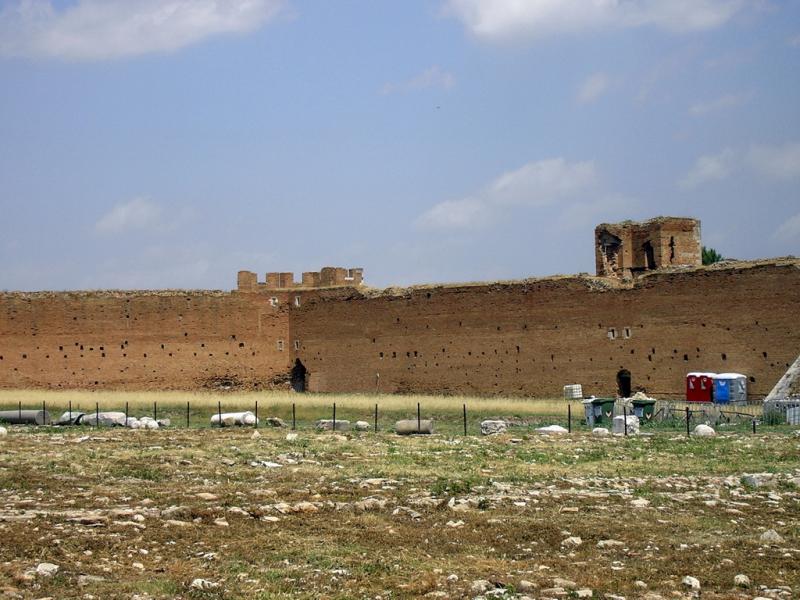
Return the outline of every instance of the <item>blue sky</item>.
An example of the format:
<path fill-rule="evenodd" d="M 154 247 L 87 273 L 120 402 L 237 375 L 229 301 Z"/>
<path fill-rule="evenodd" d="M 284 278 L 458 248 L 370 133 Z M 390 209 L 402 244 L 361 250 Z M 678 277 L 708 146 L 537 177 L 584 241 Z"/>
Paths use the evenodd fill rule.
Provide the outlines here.
<path fill-rule="evenodd" d="M 0 289 L 171 288 L 233 288 L 238 269 L 297 272 L 331 265 L 364 267 L 367 283 L 377 286 L 512 278 L 593 271 L 593 226 L 599 222 L 664 215 L 695 216 L 702 220 L 704 242 L 728 256 L 746 259 L 797 254 L 800 243 L 800 3 L 771 0 L 365 0 L 83 0 L 67 2 L 0 0 Z"/>

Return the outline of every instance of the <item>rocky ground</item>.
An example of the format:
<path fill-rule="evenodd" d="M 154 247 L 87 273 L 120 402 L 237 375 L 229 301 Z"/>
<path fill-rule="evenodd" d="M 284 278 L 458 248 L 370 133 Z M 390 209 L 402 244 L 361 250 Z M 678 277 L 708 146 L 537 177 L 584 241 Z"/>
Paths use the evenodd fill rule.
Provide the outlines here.
<path fill-rule="evenodd" d="M 9 598 L 460 598 L 793 598 L 800 597 L 800 438 L 790 434 L 727 434 L 708 439 L 690 439 L 671 433 L 631 438 L 536 434 L 523 430 L 486 438 L 441 436 L 399 437 L 388 434 L 291 433 L 285 430 L 75 430 L 40 432 L 12 428 L 0 442 L 0 593 Z"/>

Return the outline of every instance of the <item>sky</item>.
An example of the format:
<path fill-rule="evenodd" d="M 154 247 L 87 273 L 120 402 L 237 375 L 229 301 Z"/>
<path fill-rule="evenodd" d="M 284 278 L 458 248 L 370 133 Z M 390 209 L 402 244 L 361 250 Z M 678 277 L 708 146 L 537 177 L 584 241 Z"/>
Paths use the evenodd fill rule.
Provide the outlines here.
<path fill-rule="evenodd" d="M 800 1 L 794 0 L 405 0 L 0 0 L 0 290 L 235 288 L 237 270 L 303 272 L 327 266 L 364 267 L 366 284 L 374 286 L 509 279 L 594 271 L 593 229 L 598 223 L 667 215 L 696 217 L 702 220 L 703 242 L 729 258 L 750 259 L 800 254 Z"/>

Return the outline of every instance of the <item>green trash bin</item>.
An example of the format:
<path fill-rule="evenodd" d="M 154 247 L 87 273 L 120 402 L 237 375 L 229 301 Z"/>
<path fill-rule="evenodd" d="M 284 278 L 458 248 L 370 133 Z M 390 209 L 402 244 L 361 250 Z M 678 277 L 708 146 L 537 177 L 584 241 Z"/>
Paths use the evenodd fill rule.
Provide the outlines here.
<path fill-rule="evenodd" d="M 639 418 L 640 422 L 646 422 L 651 420 L 654 416 L 656 400 L 651 399 L 633 399 L 632 402 L 633 410 L 633 414 Z"/>
<path fill-rule="evenodd" d="M 614 398 L 592 398 L 584 401 L 586 420 L 589 427 L 594 427 L 603 424 L 609 424 L 613 421 L 615 400 Z"/>

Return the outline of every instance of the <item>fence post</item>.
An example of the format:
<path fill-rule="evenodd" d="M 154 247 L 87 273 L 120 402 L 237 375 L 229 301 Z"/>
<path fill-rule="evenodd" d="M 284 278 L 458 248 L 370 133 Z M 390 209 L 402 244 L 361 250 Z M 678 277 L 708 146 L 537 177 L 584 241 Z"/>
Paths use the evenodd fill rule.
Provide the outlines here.
<path fill-rule="evenodd" d="M 624 428 L 624 436 L 626 436 L 626 438 L 628 434 L 627 419 L 627 407 L 623 406 L 623 410 Z"/>
<path fill-rule="evenodd" d="M 45 417 L 46 411 L 46 404 L 44 400 L 42 402 L 42 410 L 43 414 L 42 416 L 43 420 L 43 424 L 47 424 Z"/>
<path fill-rule="evenodd" d="M 69 404 L 68 410 L 69 412 L 69 419 L 71 425 L 72 423 L 72 403 L 70 399 Z"/>
<path fill-rule="evenodd" d="M 255 404 L 255 423 L 254 428 L 258 429 L 258 402 L 256 399 Z"/>
<path fill-rule="evenodd" d="M 753 434 L 756 434 L 756 421 L 755 417 L 752 421 L 752 430 Z"/>
<path fill-rule="evenodd" d="M 296 430 L 296 406 L 294 402 L 292 405 L 292 431 Z"/>
<path fill-rule="evenodd" d="M 128 426 L 129 410 L 129 405 L 128 401 L 126 401 L 125 406 L 125 421 L 126 427 Z"/>
<path fill-rule="evenodd" d="M 421 432 L 421 415 L 420 404 L 418 401 L 417 406 L 417 416 L 418 428 L 417 433 L 420 434 Z"/>
<path fill-rule="evenodd" d="M 153 417 L 154 421 L 157 421 L 157 403 L 158 402 L 154 401 L 153 406 L 153 412 L 154 416 Z"/>
<path fill-rule="evenodd" d="M 690 437 L 690 410 L 688 406 L 687 405 L 685 409 L 686 413 L 686 433 L 687 437 Z"/>
<path fill-rule="evenodd" d="M 221 401 L 218 401 L 218 425 L 221 429 L 222 426 L 221 413 Z"/>
<path fill-rule="evenodd" d="M 463 424 L 464 436 L 467 436 L 467 411 L 465 402 L 462 406 L 463 410 Z"/>
<path fill-rule="evenodd" d="M 190 426 L 190 403 L 191 402 L 187 401 L 186 406 L 186 424 L 187 430 Z"/>
<path fill-rule="evenodd" d="M 22 420 L 21 418 L 21 414 L 22 410 L 21 405 L 21 401 L 18 401 L 18 417 L 20 424 Z"/>
<path fill-rule="evenodd" d="M 332 431 L 335 432 L 336 430 L 336 404 L 334 401 L 333 406 L 333 416 Z"/>
<path fill-rule="evenodd" d="M 377 433 L 378 431 L 378 405 L 376 402 L 375 406 L 374 415 L 374 432 Z"/>
<path fill-rule="evenodd" d="M 571 406 L 568 402 L 568 433 L 572 434 L 571 433 Z"/>
<path fill-rule="evenodd" d="M 96 426 L 99 430 L 100 423 L 99 422 L 99 402 L 96 402 Z"/>

